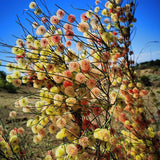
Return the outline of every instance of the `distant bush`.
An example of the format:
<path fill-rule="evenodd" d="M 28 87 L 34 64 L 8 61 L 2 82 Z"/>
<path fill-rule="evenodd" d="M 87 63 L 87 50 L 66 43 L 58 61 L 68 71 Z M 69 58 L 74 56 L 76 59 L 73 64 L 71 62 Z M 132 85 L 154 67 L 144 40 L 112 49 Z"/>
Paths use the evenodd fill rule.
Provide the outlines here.
<path fill-rule="evenodd" d="M 17 91 L 17 87 L 16 87 L 11 83 L 6 82 L 5 85 L 5 89 L 10 93 L 16 93 Z"/>
<path fill-rule="evenodd" d="M 3 79 L 0 79 L 0 88 L 4 88 L 5 87 L 5 83 Z"/>
<path fill-rule="evenodd" d="M 156 59 L 158 60 L 153 61 L 153 60 L 145 62 L 140 63 L 135 66 L 136 69 L 145 69 L 150 68 L 154 66 L 154 67 L 159 68 L 160 66 L 160 60 Z"/>
<path fill-rule="evenodd" d="M 5 80 L 6 78 L 6 73 L 4 71 L 0 71 L 0 79 L 1 79 Z"/>
<path fill-rule="evenodd" d="M 6 73 L 4 71 L 0 71 L 0 91 L 1 89 L 5 89 L 10 93 L 16 93 L 17 91 L 17 86 L 16 88 L 13 84 L 6 81 Z"/>
<path fill-rule="evenodd" d="M 145 76 L 140 77 L 140 81 L 146 86 L 151 86 L 151 83 L 149 77 L 148 77 L 144 75 Z"/>

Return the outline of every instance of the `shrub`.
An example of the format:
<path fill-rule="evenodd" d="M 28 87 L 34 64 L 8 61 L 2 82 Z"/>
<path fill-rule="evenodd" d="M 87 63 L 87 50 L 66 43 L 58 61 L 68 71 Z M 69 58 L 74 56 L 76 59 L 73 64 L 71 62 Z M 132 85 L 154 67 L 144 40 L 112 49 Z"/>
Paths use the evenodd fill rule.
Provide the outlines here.
<path fill-rule="evenodd" d="M 4 88 L 10 93 L 17 93 L 17 87 L 15 87 L 12 83 L 6 82 Z"/>
<path fill-rule="evenodd" d="M 151 86 L 151 83 L 149 77 L 144 75 L 145 76 L 140 77 L 140 79 L 141 83 L 145 85 L 146 86 Z"/>
<path fill-rule="evenodd" d="M 6 88 L 5 87 L 6 79 L 5 81 L 6 77 L 6 73 L 4 71 L 0 71 L 0 89 Z"/>
<path fill-rule="evenodd" d="M 6 73 L 4 71 L 0 71 L 0 79 L 1 79 L 5 80 L 6 78 Z"/>
<path fill-rule="evenodd" d="M 16 101 L 15 106 L 27 114 L 30 119 L 27 122 L 27 127 L 30 127 L 33 133 L 33 141 L 35 145 L 46 144 L 43 150 L 38 151 L 42 153 L 47 152 L 45 159 L 74 159 L 94 159 L 98 160 L 109 159 L 119 160 L 126 159 L 131 159 L 135 160 L 144 159 L 157 159 L 160 154 L 160 145 L 159 132 L 152 128 L 153 121 L 156 121 L 153 116 L 155 112 L 160 118 L 160 112 L 157 108 L 150 110 L 144 102 L 144 99 L 149 99 L 149 93 L 138 80 L 138 78 L 133 66 L 134 62 L 131 57 L 133 53 L 130 39 L 133 25 L 136 20 L 134 16 L 136 5 L 136 1 L 124 1 L 124 3 L 120 0 L 108 1 L 103 5 L 96 0 L 96 7 L 92 10 L 87 11 L 82 9 L 81 20 L 80 24 L 74 15 L 67 12 L 58 7 L 56 14 L 51 16 L 44 13 L 43 8 L 46 9 L 45 3 L 41 3 L 44 5 L 41 10 L 35 2 L 29 4 L 30 9 L 25 11 L 31 16 L 33 31 L 33 35 L 26 35 L 21 39 L 17 39 L 16 44 L 12 49 L 12 53 L 16 56 L 16 64 L 8 64 L 7 67 L 13 70 L 12 74 L 7 75 L 7 80 L 20 87 L 21 83 L 33 82 L 33 87 L 38 89 L 39 92 L 35 95 L 31 94 L 26 97 L 21 97 Z M 19 23 L 26 32 L 26 27 Z"/>
<path fill-rule="evenodd" d="M 5 87 L 5 81 L 2 79 L 0 79 L 0 87 L 1 89 Z"/>
<path fill-rule="evenodd" d="M 17 93 L 17 86 L 16 88 L 13 84 L 6 81 L 6 73 L 4 71 L 0 71 L 0 89 L 5 89 L 10 93 Z"/>

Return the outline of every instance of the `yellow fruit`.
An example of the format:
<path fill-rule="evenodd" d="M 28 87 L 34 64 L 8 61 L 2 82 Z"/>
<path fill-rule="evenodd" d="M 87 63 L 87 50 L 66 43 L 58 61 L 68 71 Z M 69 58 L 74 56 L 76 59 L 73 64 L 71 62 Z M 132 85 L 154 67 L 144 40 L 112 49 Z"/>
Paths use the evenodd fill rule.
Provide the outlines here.
<path fill-rule="evenodd" d="M 102 40 L 106 43 L 108 43 L 109 39 L 109 33 L 107 32 L 103 32 L 101 38 L 102 36 Z"/>
<path fill-rule="evenodd" d="M 20 151 L 20 147 L 17 145 L 13 147 L 13 152 L 15 153 L 19 153 Z"/>
<path fill-rule="evenodd" d="M 55 152 L 55 156 L 58 158 L 62 157 L 65 153 L 65 147 L 64 146 L 59 146 L 56 150 Z"/>

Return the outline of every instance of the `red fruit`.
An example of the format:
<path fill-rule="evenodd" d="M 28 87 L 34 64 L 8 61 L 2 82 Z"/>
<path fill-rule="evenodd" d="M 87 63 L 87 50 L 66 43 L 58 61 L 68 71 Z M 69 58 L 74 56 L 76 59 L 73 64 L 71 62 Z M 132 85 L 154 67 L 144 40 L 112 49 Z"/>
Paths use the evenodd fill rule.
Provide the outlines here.
<path fill-rule="evenodd" d="M 66 41 L 65 45 L 66 47 L 70 47 L 72 43 L 71 41 Z"/>
<path fill-rule="evenodd" d="M 148 93 L 148 91 L 146 90 L 141 90 L 140 93 L 140 95 L 147 95 Z"/>
<path fill-rule="evenodd" d="M 48 83 L 47 88 L 49 91 L 52 86 L 53 88 L 53 84 L 49 84 Z"/>
<path fill-rule="evenodd" d="M 103 58 L 105 60 L 109 60 L 110 56 L 110 53 L 106 52 L 104 52 L 103 55 L 102 59 Z"/>
<path fill-rule="evenodd" d="M 51 37 L 52 42 L 56 44 L 57 44 L 61 41 L 61 37 L 59 35 L 55 35 Z"/>
<path fill-rule="evenodd" d="M 88 116 L 90 113 L 90 112 L 87 108 L 83 108 L 83 114 L 84 116 Z"/>
<path fill-rule="evenodd" d="M 102 109 L 99 107 L 95 107 L 94 106 L 93 111 L 95 115 L 99 115 L 101 113 Z"/>
<path fill-rule="evenodd" d="M 99 2 L 99 0 L 96 0 L 95 3 L 97 6 Z"/>
<path fill-rule="evenodd" d="M 116 59 L 120 58 L 121 54 L 120 56 L 120 53 L 116 53 L 115 57 Z"/>
<path fill-rule="evenodd" d="M 114 44 L 111 44 L 111 48 L 114 47 Z"/>
<path fill-rule="evenodd" d="M 66 88 L 70 86 L 74 86 L 73 85 L 72 81 L 66 80 L 65 80 L 63 84 L 64 88 Z"/>
<path fill-rule="evenodd" d="M 69 70 L 67 70 L 63 72 L 64 79 L 65 78 L 71 78 L 72 74 Z"/>
<path fill-rule="evenodd" d="M 123 53 L 124 55 L 128 53 L 129 49 L 127 48 L 126 47 L 123 51 Z"/>
<path fill-rule="evenodd" d="M 121 94 L 123 95 L 127 95 L 127 92 L 123 90 L 120 90 Z"/>
<path fill-rule="evenodd" d="M 116 112 L 122 112 L 122 108 L 121 108 L 118 106 L 115 107 Z"/>
<path fill-rule="evenodd" d="M 128 94 L 129 95 L 125 95 L 125 101 L 127 102 L 131 102 L 132 99 L 130 95 Z"/>
<path fill-rule="evenodd" d="M 23 154 L 27 153 L 23 150 L 20 152 Z"/>
<path fill-rule="evenodd" d="M 124 121 L 128 120 L 128 118 L 125 113 L 120 113 L 119 116 L 119 121 L 122 122 L 126 122 Z"/>
<path fill-rule="evenodd" d="M 88 19 L 88 16 L 87 18 L 86 13 L 82 13 L 84 14 L 81 14 L 81 19 L 85 21 L 89 20 Z"/>
<path fill-rule="evenodd" d="M 41 19 L 42 23 L 46 23 L 48 21 L 46 17 L 42 17 L 42 21 Z"/>
<path fill-rule="evenodd" d="M 75 122 L 78 123 L 79 122 L 77 118 L 77 116 L 76 118 L 74 114 L 72 114 L 72 116 Z M 72 130 L 72 126 L 71 129 L 69 130 Z"/>
<path fill-rule="evenodd" d="M 124 153 L 120 153 L 119 156 L 120 158 L 121 156 L 121 160 L 123 156 L 124 158 Z"/>
<path fill-rule="evenodd" d="M 72 39 L 74 35 L 74 32 L 71 30 L 67 30 L 65 33 L 65 38 L 70 39 Z"/>
<path fill-rule="evenodd" d="M 96 124 L 92 123 L 92 129 L 94 129 L 94 130 L 100 127 Z"/>
<path fill-rule="evenodd" d="M 3 129 L 2 135 L 5 136 L 3 135 L 7 134 L 7 130 L 5 129 Z M 17 132 L 17 131 L 16 130 L 16 132 Z"/>
<path fill-rule="evenodd" d="M 78 144 L 77 143 L 76 148 L 79 150 L 77 151 L 81 151 L 82 150 L 82 146 Z"/>
<path fill-rule="evenodd" d="M 21 150 L 19 153 L 20 158 L 21 157 L 24 157 L 26 153 L 24 150 Z"/>
<path fill-rule="evenodd" d="M 25 56 L 25 52 L 21 55 L 16 55 L 17 58 L 24 58 Z"/>
<path fill-rule="evenodd" d="M 32 82 L 33 81 L 31 76 L 30 78 L 29 76 L 29 81 Z"/>
<path fill-rule="evenodd" d="M 133 91 L 135 94 L 138 94 L 139 90 L 136 88 L 134 88 Z"/>
<path fill-rule="evenodd" d="M 121 153 L 121 145 L 117 145 L 115 149 L 113 151 L 114 153 L 119 154 Z"/>
<path fill-rule="evenodd" d="M 123 126 L 129 130 L 132 130 L 133 128 L 134 127 L 130 124 L 129 125 L 125 125 Z"/>
<path fill-rule="evenodd" d="M 132 55 L 133 53 L 133 51 L 130 51 L 129 54 Z"/>
<path fill-rule="evenodd" d="M 67 22 L 73 23 L 75 20 L 75 16 L 71 14 L 70 14 L 67 19 L 69 21 Z"/>
<path fill-rule="evenodd" d="M 112 13 L 113 13 L 113 9 L 110 9 L 109 12 Z"/>
<path fill-rule="evenodd" d="M 157 113 L 160 119 L 160 110 L 158 110 Z"/>
<path fill-rule="evenodd" d="M 115 134 L 115 129 L 114 128 L 110 128 L 110 132 L 112 136 L 113 135 Z"/>
<path fill-rule="evenodd" d="M 85 130 L 91 128 L 91 122 L 89 120 L 85 119 L 83 120 L 82 129 Z"/>
<path fill-rule="evenodd" d="M 57 46 L 56 50 L 59 52 L 63 52 L 65 48 L 63 44 L 61 43 Z"/>
<path fill-rule="evenodd" d="M 129 89 L 128 92 L 129 94 L 133 94 L 133 90 L 131 89 Z"/>
<path fill-rule="evenodd" d="M 102 39 L 101 38 L 97 38 L 97 42 L 99 46 L 100 45 L 102 44 Z"/>
<path fill-rule="evenodd" d="M 85 73 L 89 72 L 90 68 L 87 70 L 83 70 L 81 69 L 82 74 L 83 73 Z"/>
<path fill-rule="evenodd" d="M 19 130 L 17 128 L 13 128 L 15 129 L 13 130 L 17 132 Z"/>
<path fill-rule="evenodd" d="M 19 58 L 24 58 L 25 56 L 25 52 L 21 55 L 16 55 L 16 60 L 17 62 Z"/>
<path fill-rule="evenodd" d="M 128 85 L 129 83 L 129 81 L 125 80 L 123 80 L 122 83 Z"/>
<path fill-rule="evenodd" d="M 131 107 L 132 106 L 128 105 L 124 108 L 125 111 L 129 111 L 130 112 L 131 111 Z"/>
<path fill-rule="evenodd" d="M 113 36 L 116 36 L 117 34 L 118 33 L 114 31 L 112 32 Z"/>
<path fill-rule="evenodd" d="M 124 57 L 125 55 L 125 53 L 123 53 L 122 52 L 121 57 Z"/>
<path fill-rule="evenodd" d="M 86 100 L 81 100 L 81 105 L 88 105 L 88 101 Z"/>

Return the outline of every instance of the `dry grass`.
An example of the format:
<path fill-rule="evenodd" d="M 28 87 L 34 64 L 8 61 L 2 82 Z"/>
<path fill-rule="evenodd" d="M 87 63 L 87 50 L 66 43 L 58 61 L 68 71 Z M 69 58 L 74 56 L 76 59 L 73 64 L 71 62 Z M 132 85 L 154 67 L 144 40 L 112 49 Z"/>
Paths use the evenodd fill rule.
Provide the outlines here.
<path fill-rule="evenodd" d="M 23 97 L 27 96 L 31 93 L 36 93 L 37 91 L 37 90 L 33 88 L 29 85 L 25 85 L 21 86 L 18 90 L 17 93 L 9 93 L 5 90 L 1 90 L 0 93 L 0 117 L 3 121 L 4 123 L 8 120 L 9 112 L 13 110 L 15 110 L 14 103 L 15 105 L 15 101 L 21 97 Z M 22 116 L 21 118 L 23 118 Z"/>

